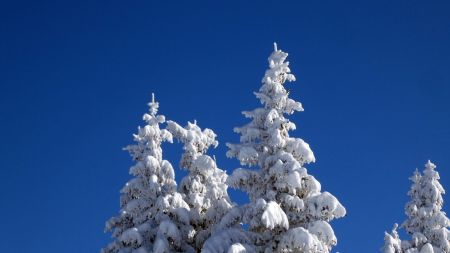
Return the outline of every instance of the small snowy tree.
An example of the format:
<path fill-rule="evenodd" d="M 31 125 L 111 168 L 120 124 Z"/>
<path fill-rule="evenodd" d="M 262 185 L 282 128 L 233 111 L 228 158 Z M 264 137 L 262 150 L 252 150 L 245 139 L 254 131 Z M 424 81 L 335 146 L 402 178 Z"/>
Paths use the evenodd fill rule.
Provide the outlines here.
<path fill-rule="evenodd" d="M 412 200 L 406 204 L 405 211 L 408 218 L 402 225 L 406 232 L 411 235 L 411 240 L 405 240 L 401 241 L 401 248 L 391 246 L 397 245 L 400 240 L 395 230 L 392 234 L 386 234 L 385 239 L 385 246 L 382 250 L 386 253 L 398 253 L 402 252 L 409 253 L 450 253 L 450 232 L 448 228 L 450 227 L 450 221 L 442 210 L 443 204 L 443 200 L 442 195 L 446 192 L 439 182 L 439 174 L 435 170 L 436 166 L 430 161 L 428 161 L 422 174 L 416 170 L 413 176 L 410 178 L 413 183 L 408 194 Z"/>
<path fill-rule="evenodd" d="M 290 72 L 286 59 L 288 54 L 277 49 L 275 44 L 274 51 L 269 58 L 269 67 L 262 80 L 263 86 L 255 94 L 264 107 L 242 112 L 246 117 L 252 119 L 249 123 L 241 127 L 235 128 L 235 132 L 241 134 L 240 144 L 226 144 L 230 148 L 226 156 L 237 158 L 242 165 L 247 165 L 257 169 L 236 169 L 227 181 L 230 186 L 247 192 L 250 199 L 250 203 L 242 207 L 242 222 L 248 224 L 248 236 L 253 239 L 249 245 L 235 243 L 229 248 L 229 252 L 309 252 L 329 252 L 337 241 L 333 231 L 328 222 L 335 218 L 343 217 L 346 213 L 345 209 L 334 196 L 327 192 L 321 192 L 321 185 L 313 176 L 308 174 L 304 165 L 315 161 L 315 157 L 308 144 L 301 139 L 289 137 L 289 131 L 295 129 L 296 125 L 283 116 L 299 111 L 303 111 L 302 104 L 288 97 L 289 93 L 284 86 L 286 81 L 294 81 L 295 77 Z M 233 242 L 233 240 L 218 240 L 213 248 L 224 248 L 221 244 Z"/>
<path fill-rule="evenodd" d="M 134 135 L 135 144 L 124 148 L 129 152 L 136 164 L 130 168 L 130 174 L 134 177 L 122 188 L 120 203 L 121 209 L 119 215 L 110 219 L 106 224 L 106 231 L 111 231 L 114 239 L 102 252 L 107 253 L 185 252 L 194 252 L 191 248 L 186 245 L 182 236 L 193 230 L 189 225 L 189 220 L 184 218 L 189 211 L 189 207 L 180 194 L 176 192 L 176 183 L 174 177 L 174 171 L 171 164 L 162 158 L 161 142 L 165 141 L 172 142 L 172 135 L 166 129 L 160 129 L 159 125 L 165 122 L 165 117 L 157 114 L 159 105 L 152 96 L 149 113 L 144 114 L 143 118 L 147 124 L 142 128 L 138 128 L 138 133 Z"/>
<path fill-rule="evenodd" d="M 398 224 L 396 223 L 393 228 L 391 232 L 392 233 L 389 233 L 385 232 L 385 239 L 384 237 L 385 243 L 382 249 L 382 252 L 387 253 L 400 253 L 402 252 L 401 245 L 401 241 L 397 232 Z"/>
<path fill-rule="evenodd" d="M 232 208 L 232 204 L 228 196 L 226 183 L 227 175 L 225 172 L 217 167 L 215 160 L 205 154 L 210 146 L 217 147 L 216 134 L 210 129 L 205 129 L 202 131 L 195 121 L 193 125 L 190 121 L 184 128 L 172 121 L 168 121 L 167 129 L 171 132 L 173 136 L 184 144 L 184 151 L 180 163 L 180 167 L 189 171 L 188 175 L 182 179 L 179 189 L 190 209 L 190 224 L 194 227 L 195 234 L 191 234 L 188 241 L 199 253 L 205 241 L 211 234 L 224 215 Z"/>

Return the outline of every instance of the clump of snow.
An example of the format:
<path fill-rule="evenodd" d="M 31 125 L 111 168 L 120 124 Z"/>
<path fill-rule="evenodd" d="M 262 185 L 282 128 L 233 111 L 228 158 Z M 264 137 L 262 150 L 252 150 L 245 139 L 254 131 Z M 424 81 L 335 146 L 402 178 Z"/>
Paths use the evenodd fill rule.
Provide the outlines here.
<path fill-rule="evenodd" d="M 328 222 L 322 220 L 318 220 L 313 222 L 309 224 L 308 229 L 308 231 L 312 234 L 316 235 L 319 240 L 323 242 L 325 242 L 326 245 L 333 246 L 337 244 L 337 238 L 336 238 L 333 230 Z"/>
<path fill-rule="evenodd" d="M 165 220 L 159 225 L 157 235 L 158 238 L 164 238 L 172 244 L 176 246 L 176 247 L 180 247 L 181 245 L 181 240 L 182 240 L 180 232 L 176 225 L 174 224 L 169 220 Z"/>
<path fill-rule="evenodd" d="M 277 203 L 273 201 L 270 201 L 266 206 L 261 218 L 261 220 L 266 227 L 270 229 L 274 229 L 277 226 L 283 227 L 287 230 L 289 228 L 289 224 L 287 216 Z"/>
<path fill-rule="evenodd" d="M 293 139 L 288 142 L 286 146 L 287 152 L 291 153 L 296 159 L 301 161 L 305 163 L 312 163 L 316 161 L 313 153 L 308 143 L 307 143 L 301 139 Z"/>
<path fill-rule="evenodd" d="M 287 184 L 295 188 L 302 188 L 302 183 L 301 185 L 302 179 L 300 175 L 297 171 L 292 171 L 294 172 L 289 173 L 287 177 Z"/>
<path fill-rule="evenodd" d="M 134 246 L 138 246 L 142 244 L 143 239 L 137 228 L 133 228 L 125 230 L 122 234 L 121 234 L 119 239 L 122 243 L 123 245 Z"/>
<path fill-rule="evenodd" d="M 344 208 L 334 196 L 327 192 L 323 192 L 308 199 L 307 206 L 308 204 L 308 210 L 311 216 L 318 218 L 322 218 L 325 220 L 329 220 L 335 218 L 339 218 L 345 216 L 346 212 L 345 208 Z"/>
<path fill-rule="evenodd" d="M 434 253 L 433 246 L 429 243 L 428 243 L 423 246 L 422 247 L 420 251 L 420 253 Z"/>
<path fill-rule="evenodd" d="M 247 245 L 239 244 L 241 243 L 235 243 L 237 244 L 233 244 L 228 250 L 227 253 L 252 253 L 255 251 L 252 248 Z"/>
<path fill-rule="evenodd" d="M 323 252 L 323 248 L 321 243 L 316 235 L 310 233 L 309 231 L 302 227 L 299 227 L 291 229 L 283 236 L 278 248 L 280 252 Z"/>
<path fill-rule="evenodd" d="M 256 150 L 254 148 L 250 147 L 242 147 L 238 155 L 238 157 L 242 165 L 250 165 L 256 163 L 258 158 L 258 154 Z"/>
<path fill-rule="evenodd" d="M 245 247 L 241 244 L 237 243 L 239 244 L 233 244 L 229 249 L 227 252 L 228 253 L 243 253 L 247 252 Z"/>
<path fill-rule="evenodd" d="M 297 196 L 291 196 L 293 195 L 286 194 L 283 200 L 282 201 L 283 204 L 291 209 L 295 212 L 299 212 L 303 210 L 305 205 L 302 199 L 301 199 Z"/>

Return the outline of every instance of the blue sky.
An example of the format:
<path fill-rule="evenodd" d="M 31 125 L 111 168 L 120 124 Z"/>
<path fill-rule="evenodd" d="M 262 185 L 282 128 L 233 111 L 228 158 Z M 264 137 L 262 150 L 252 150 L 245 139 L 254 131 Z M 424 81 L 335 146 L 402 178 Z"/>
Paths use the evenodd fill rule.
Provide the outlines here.
<path fill-rule="evenodd" d="M 3 252 L 98 252 L 109 240 L 109 234 L 103 234 L 104 221 L 118 212 L 119 190 L 128 179 L 129 157 L 121 148 L 130 143 L 153 92 L 161 105 L 160 112 L 180 123 L 196 119 L 201 126 L 213 128 L 221 145 L 210 153 L 216 155 L 220 167 L 232 171 L 239 163 L 225 157 L 225 142 L 236 142 L 239 136 L 232 132 L 233 127 L 247 122 L 239 112 L 260 106 L 251 92 L 258 90 L 274 40 L 288 54 L 297 81 L 290 85 L 292 97 L 302 102 L 306 111 L 289 117 L 299 128 L 290 135 L 306 139 L 315 153 L 318 162 L 306 167 L 322 183 L 323 189 L 334 194 L 347 208 L 348 216 L 332 223 L 339 241 L 335 250 L 342 252 L 378 252 L 383 242 L 383 232 L 404 219 L 403 208 L 408 199 L 409 177 L 416 167 L 422 168 L 428 158 L 438 165 L 442 184 L 450 191 L 450 21 L 448 1 L 247 1 L 205 2 L 183 1 L 24 1 L 0 2 L 0 117 L 0 159 L 1 239 Z M 165 156 L 177 165 L 181 145 L 165 146 Z M 240 193 L 232 192 L 233 201 L 242 203 L 246 198 Z M 450 211 L 450 200 L 447 194 L 445 211 Z"/>

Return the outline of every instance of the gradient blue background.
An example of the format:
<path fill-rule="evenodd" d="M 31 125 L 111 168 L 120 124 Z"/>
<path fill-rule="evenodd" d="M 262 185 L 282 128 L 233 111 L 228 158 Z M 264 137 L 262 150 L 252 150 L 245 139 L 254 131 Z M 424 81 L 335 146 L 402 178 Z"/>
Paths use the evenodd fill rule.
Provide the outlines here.
<path fill-rule="evenodd" d="M 155 92 L 164 115 L 181 123 L 196 118 L 201 126 L 214 129 L 221 144 L 217 150 L 213 150 L 221 167 L 231 172 L 239 163 L 225 157 L 225 142 L 236 142 L 239 136 L 232 132 L 233 127 L 247 122 L 239 112 L 259 105 L 252 92 L 258 89 L 274 40 L 289 54 L 292 69 L 298 80 L 289 86 L 292 96 L 303 103 L 306 110 L 291 117 L 299 129 L 291 135 L 304 138 L 314 150 L 318 162 L 308 166 L 309 172 L 318 178 L 324 189 L 336 195 L 347 208 L 348 216 L 332 223 L 339 241 L 335 250 L 343 252 L 378 252 L 383 242 L 383 232 L 405 218 L 403 211 L 410 183 L 408 178 L 416 167 L 422 168 L 428 158 L 438 165 L 442 184 L 450 191 L 450 5 L 448 1 L 244 1 L 214 3 L 191 1 L 18 1 L 0 3 L 0 155 L 1 162 L 0 177 L 0 237 L 2 252 L 71 253 L 96 252 L 109 242 L 109 234 L 103 234 L 104 221 L 118 212 L 119 190 L 129 178 L 128 169 L 132 162 L 121 148 L 132 142 L 132 136 L 146 111 L 151 92 Z M 165 145 L 165 156 L 177 165 L 181 145 Z M 245 203 L 245 195 L 232 191 L 233 201 Z M 450 200 L 447 194 L 445 210 L 450 210 Z M 177 170 L 178 179 L 184 174 Z"/>

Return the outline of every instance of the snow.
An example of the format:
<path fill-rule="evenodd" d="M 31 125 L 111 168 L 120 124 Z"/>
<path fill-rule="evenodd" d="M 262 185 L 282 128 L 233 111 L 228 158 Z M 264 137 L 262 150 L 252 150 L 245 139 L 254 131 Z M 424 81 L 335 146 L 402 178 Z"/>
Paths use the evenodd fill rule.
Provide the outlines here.
<path fill-rule="evenodd" d="M 280 241 L 279 248 L 280 252 L 323 252 L 323 249 L 319 240 L 316 236 L 312 234 L 307 230 L 301 227 L 297 227 L 289 230 L 282 238 L 281 243 Z"/>
<path fill-rule="evenodd" d="M 287 151 L 291 153 L 296 159 L 305 163 L 312 163 L 316 161 L 315 157 L 308 143 L 305 142 L 301 139 L 295 139 L 289 141 L 286 147 Z"/>
<path fill-rule="evenodd" d="M 412 239 L 413 245 L 422 245 L 427 242 L 427 240 L 426 236 L 419 232 L 415 232 L 411 237 Z"/>
<path fill-rule="evenodd" d="M 242 165 L 252 164 L 256 162 L 258 157 L 258 153 L 254 148 L 250 147 L 242 147 L 239 153 L 238 159 L 240 160 Z"/>
<path fill-rule="evenodd" d="M 202 253 L 223 253 L 228 252 L 233 245 L 239 244 L 245 248 L 248 253 L 253 253 L 252 247 L 247 244 L 250 242 L 249 234 L 241 229 L 237 228 L 231 228 L 227 229 L 223 229 L 216 233 L 207 240 L 204 244 L 202 249 Z"/>
<path fill-rule="evenodd" d="M 209 173 L 209 171 L 207 171 L 211 168 L 214 168 L 216 165 L 213 159 L 210 157 L 206 155 L 200 155 L 193 163 L 193 168 L 202 173 Z M 212 175 L 212 172 L 211 173 Z"/>
<path fill-rule="evenodd" d="M 189 224 L 190 220 L 190 216 L 189 209 L 185 208 L 174 208 L 173 212 L 177 217 L 177 218 L 180 222 L 185 224 Z"/>
<path fill-rule="evenodd" d="M 124 231 L 121 235 L 119 240 L 124 244 L 127 245 L 139 245 L 142 243 L 143 239 L 139 232 L 137 228 L 132 228 Z"/>
<path fill-rule="evenodd" d="M 308 231 L 312 234 L 316 235 L 318 239 L 324 242 L 328 245 L 332 245 L 333 246 L 337 244 L 337 239 L 332 228 L 328 222 L 320 220 L 313 222 L 309 224 L 308 229 Z"/>
<path fill-rule="evenodd" d="M 278 226 L 283 227 L 287 230 L 289 228 L 289 224 L 287 216 L 277 203 L 273 201 L 272 201 L 268 203 L 262 215 L 261 219 L 264 225 L 268 228 L 273 229 Z"/>
<path fill-rule="evenodd" d="M 295 212 L 299 212 L 303 210 L 305 205 L 303 200 L 298 197 L 299 196 L 285 195 L 284 200 L 283 198 L 283 203 L 287 206 L 291 207 Z"/>
<path fill-rule="evenodd" d="M 157 238 L 154 244 L 153 248 L 153 252 L 156 253 L 166 253 L 170 252 L 169 249 L 170 246 L 168 241 L 164 238 Z"/>
<path fill-rule="evenodd" d="M 339 218 L 345 216 L 346 212 L 345 208 L 344 208 L 334 196 L 327 192 L 322 193 L 317 195 L 313 197 L 311 197 L 307 203 L 309 213 L 314 217 L 322 217 L 326 219 L 326 220 L 334 218 Z"/>
<path fill-rule="evenodd" d="M 434 251 L 432 245 L 429 243 L 426 244 L 421 248 L 420 253 L 434 253 Z"/>
<path fill-rule="evenodd" d="M 310 175 L 306 175 L 308 176 L 303 177 L 302 184 L 302 188 L 312 196 L 317 195 L 321 190 L 321 186 L 320 182 L 316 180 L 314 176 Z"/>
<path fill-rule="evenodd" d="M 235 244 L 234 244 L 228 249 L 227 253 L 250 253 L 255 252 L 252 249 L 247 246 L 247 247 L 239 243 Z"/>
<path fill-rule="evenodd" d="M 233 244 L 229 249 L 227 252 L 228 253 L 243 253 L 247 252 L 244 246 L 243 245 L 238 243 L 239 244 Z"/>
<path fill-rule="evenodd" d="M 288 175 L 287 182 L 289 185 L 295 188 L 302 188 L 302 183 L 301 185 L 302 180 L 300 175 L 299 172 L 295 171 L 293 171 Z"/>
<path fill-rule="evenodd" d="M 159 236 L 163 235 L 171 239 L 175 245 L 180 245 L 181 243 L 181 237 L 180 232 L 175 224 L 168 220 L 162 221 L 158 229 L 158 234 Z"/>

